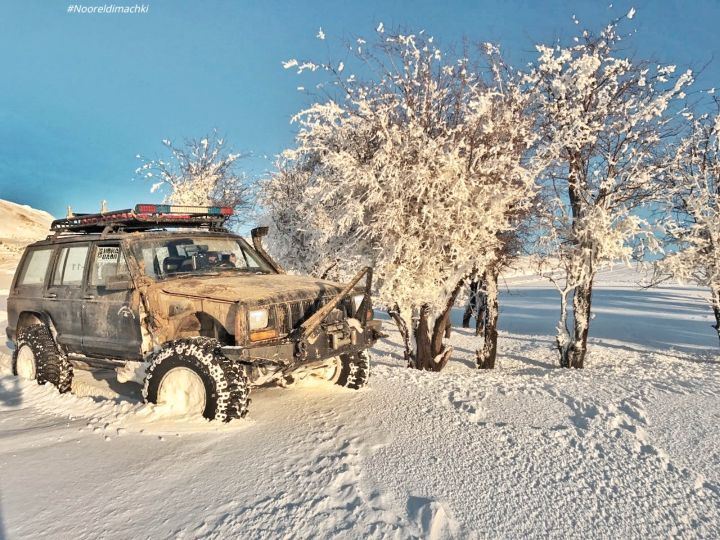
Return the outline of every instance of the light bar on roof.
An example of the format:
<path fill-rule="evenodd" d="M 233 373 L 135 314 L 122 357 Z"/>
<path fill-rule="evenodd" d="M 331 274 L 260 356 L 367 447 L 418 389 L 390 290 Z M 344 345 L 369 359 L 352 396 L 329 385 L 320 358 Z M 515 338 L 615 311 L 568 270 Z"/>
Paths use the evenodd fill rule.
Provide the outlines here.
<path fill-rule="evenodd" d="M 230 207 L 210 207 L 202 206 L 180 205 L 154 204 L 138 204 L 135 208 L 135 213 L 140 214 L 147 214 L 160 215 L 164 214 L 203 215 L 208 215 L 229 216 L 233 214 L 233 209 Z"/>

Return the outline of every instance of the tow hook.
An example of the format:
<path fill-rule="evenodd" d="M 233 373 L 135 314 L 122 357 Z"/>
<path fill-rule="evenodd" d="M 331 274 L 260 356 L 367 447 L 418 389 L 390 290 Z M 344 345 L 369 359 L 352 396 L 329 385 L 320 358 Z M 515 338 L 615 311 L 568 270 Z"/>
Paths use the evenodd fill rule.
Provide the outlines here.
<path fill-rule="evenodd" d="M 295 352 L 294 355 L 298 362 L 303 361 L 307 356 L 307 350 L 305 341 L 301 339 L 296 342 Z"/>

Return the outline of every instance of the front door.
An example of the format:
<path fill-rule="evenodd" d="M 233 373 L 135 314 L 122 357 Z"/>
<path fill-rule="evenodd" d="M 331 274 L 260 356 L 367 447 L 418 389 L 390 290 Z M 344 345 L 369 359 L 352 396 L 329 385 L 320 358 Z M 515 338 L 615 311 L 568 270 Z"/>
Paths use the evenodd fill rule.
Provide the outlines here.
<path fill-rule="evenodd" d="M 70 352 L 80 353 L 82 349 L 82 325 L 83 283 L 90 243 L 82 243 L 58 248 L 55 259 L 51 278 L 45 291 L 43 301 L 44 310 L 50 315 L 58 333 L 57 341 L 61 344 Z"/>
<path fill-rule="evenodd" d="M 118 242 L 98 242 L 93 248 L 90 260 L 90 267 L 84 293 L 84 304 L 82 313 L 83 335 L 83 352 L 89 356 L 106 358 L 141 359 L 141 336 L 138 312 L 132 301 L 134 292 L 130 283 L 131 278 L 122 248 Z"/>

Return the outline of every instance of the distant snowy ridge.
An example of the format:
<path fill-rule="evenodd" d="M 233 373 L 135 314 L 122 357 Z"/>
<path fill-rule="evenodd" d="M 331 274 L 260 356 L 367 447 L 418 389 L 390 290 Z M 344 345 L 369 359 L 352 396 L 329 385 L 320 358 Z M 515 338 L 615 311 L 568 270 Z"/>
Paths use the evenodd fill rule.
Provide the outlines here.
<path fill-rule="evenodd" d="M 19 252 L 27 244 L 43 238 L 47 235 L 51 224 L 54 218 L 51 214 L 31 207 L 0 199 L 0 253 Z"/>

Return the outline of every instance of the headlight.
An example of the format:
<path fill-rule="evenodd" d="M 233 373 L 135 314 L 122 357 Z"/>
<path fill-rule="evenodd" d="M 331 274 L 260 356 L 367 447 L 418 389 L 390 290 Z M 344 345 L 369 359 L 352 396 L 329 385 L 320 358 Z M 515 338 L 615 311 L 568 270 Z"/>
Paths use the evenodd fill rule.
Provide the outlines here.
<path fill-rule="evenodd" d="M 269 322 L 269 311 L 266 309 L 258 309 L 256 310 L 249 310 L 248 315 L 249 327 L 251 331 L 256 330 L 263 329 L 267 327 Z"/>
<path fill-rule="evenodd" d="M 358 295 L 354 295 L 352 298 L 353 302 L 354 310 L 356 313 L 358 311 L 363 300 L 365 296 L 364 294 L 360 294 Z"/>

